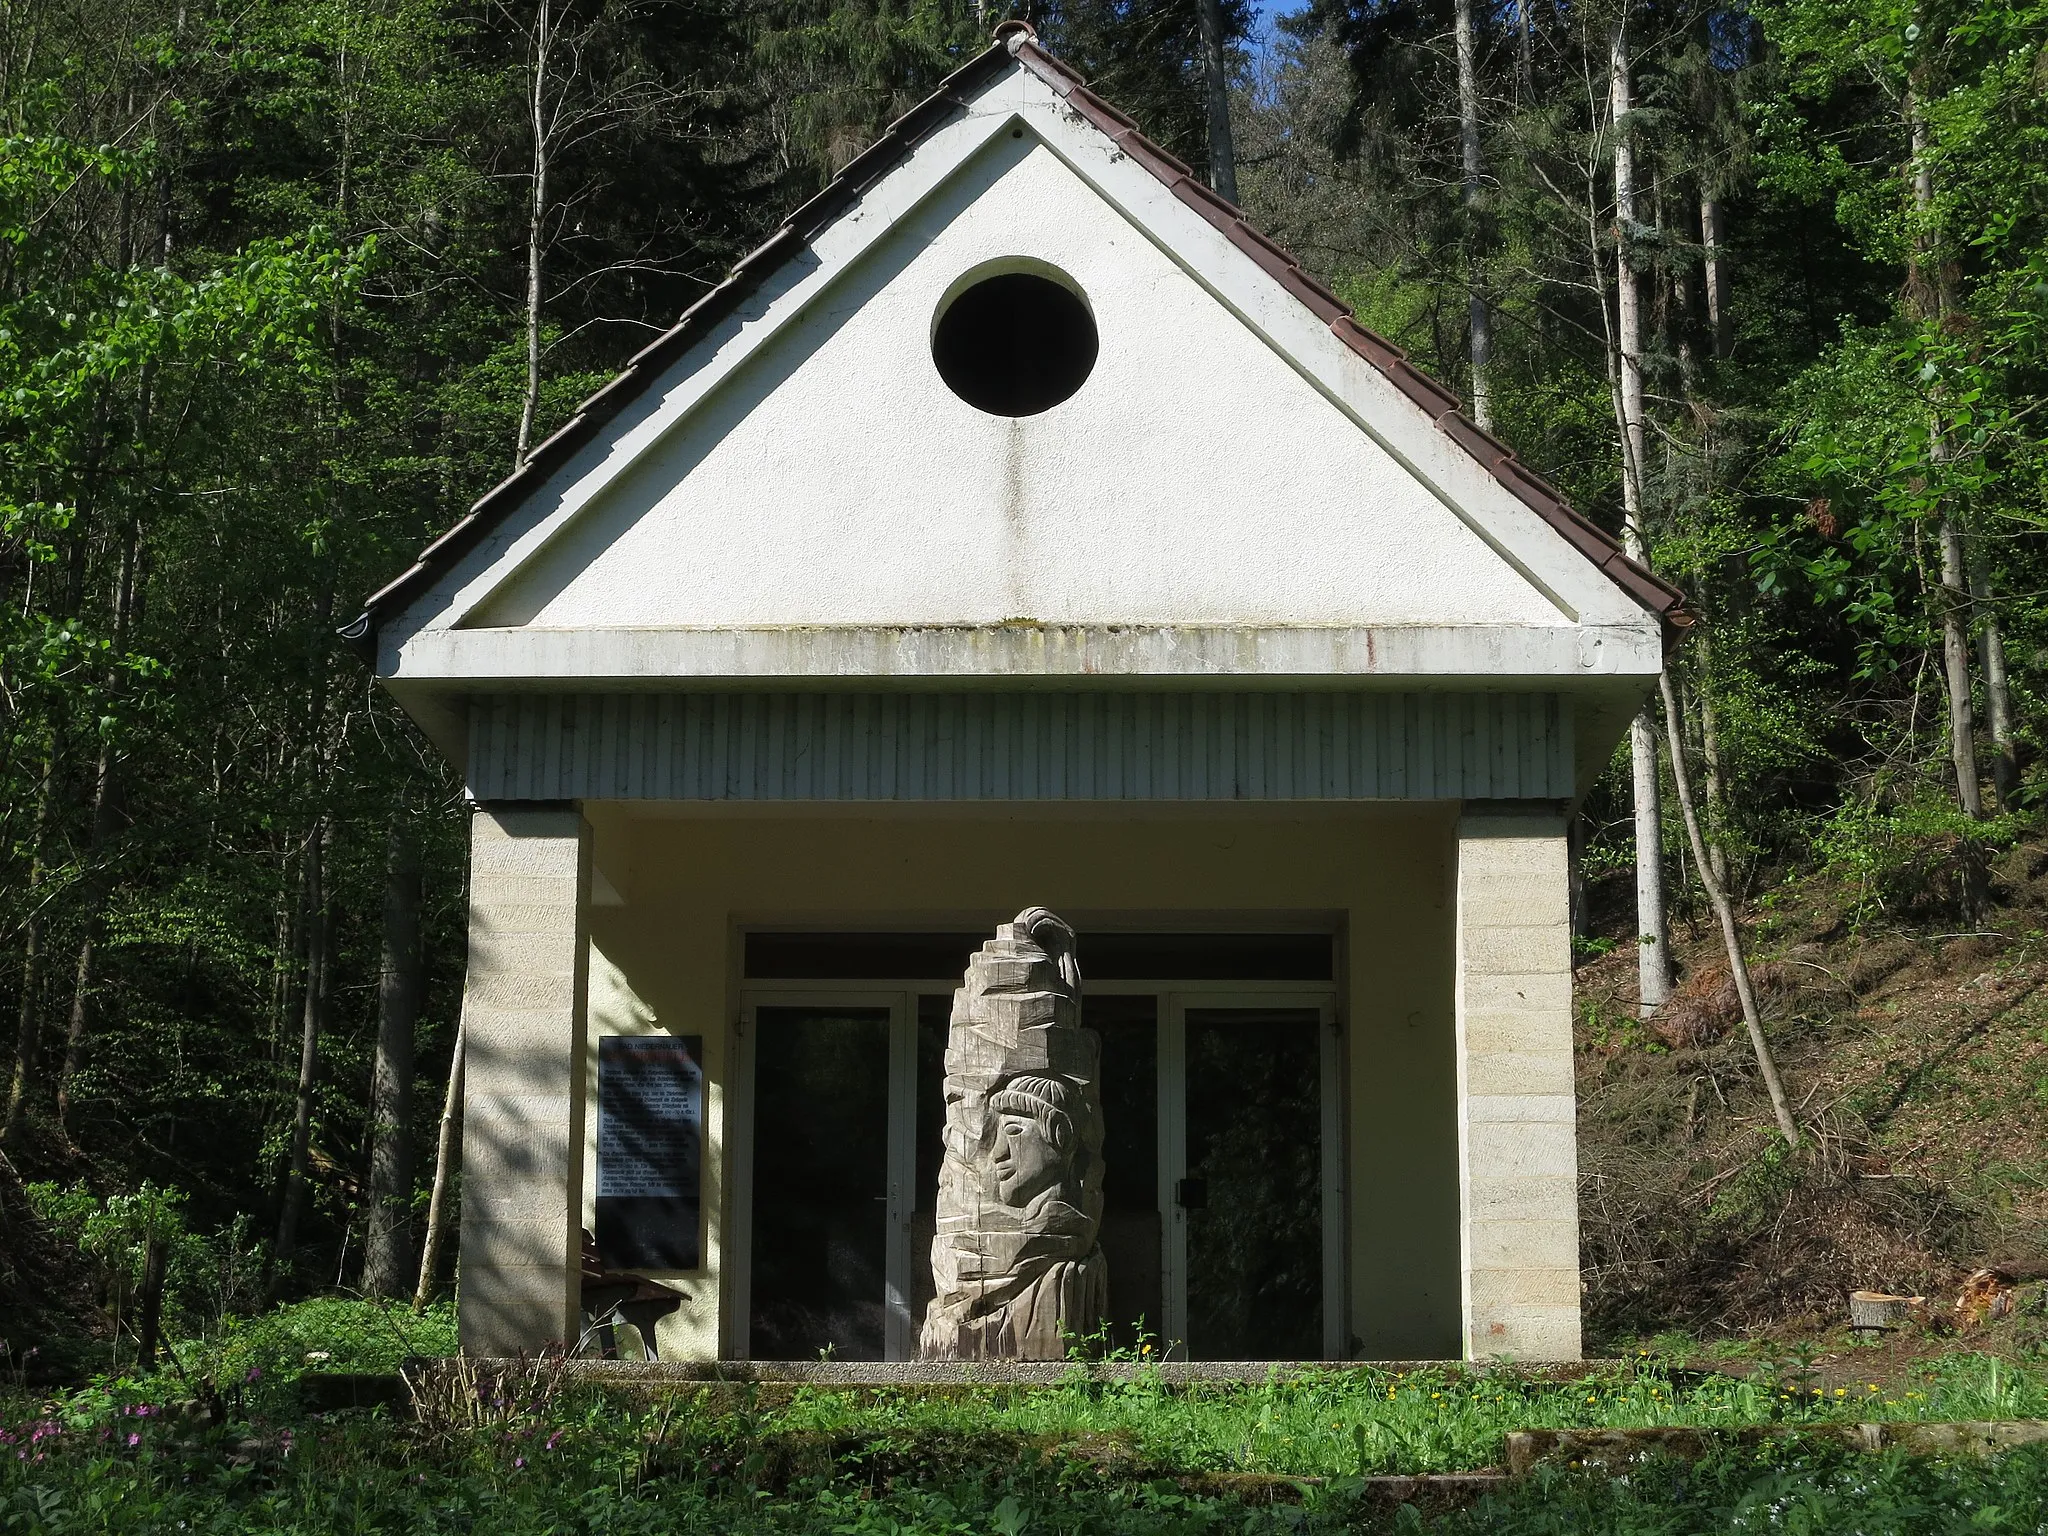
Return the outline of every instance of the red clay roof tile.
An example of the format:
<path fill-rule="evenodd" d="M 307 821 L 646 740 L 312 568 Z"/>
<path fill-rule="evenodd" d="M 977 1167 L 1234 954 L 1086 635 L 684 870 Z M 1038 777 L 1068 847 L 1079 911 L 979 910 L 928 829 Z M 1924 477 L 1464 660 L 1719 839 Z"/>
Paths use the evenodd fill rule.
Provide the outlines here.
<path fill-rule="evenodd" d="M 1084 87 L 1076 87 L 1067 94 L 1067 100 L 1098 126 L 1111 133 L 1118 130 L 1139 131 L 1139 124 L 1109 102 Z"/>
<path fill-rule="evenodd" d="M 1378 369 L 1386 371 L 1406 362 L 1406 354 L 1402 349 L 1360 324 L 1348 313 L 1340 319 L 1332 322 L 1332 329 L 1344 343 Z"/>

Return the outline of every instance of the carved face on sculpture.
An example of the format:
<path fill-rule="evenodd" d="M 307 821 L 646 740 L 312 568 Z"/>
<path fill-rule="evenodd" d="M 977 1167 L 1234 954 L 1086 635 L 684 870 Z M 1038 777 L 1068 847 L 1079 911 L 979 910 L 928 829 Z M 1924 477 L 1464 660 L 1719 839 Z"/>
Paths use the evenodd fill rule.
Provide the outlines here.
<path fill-rule="evenodd" d="M 1025 1115 L 1005 1114 L 1000 1116 L 993 1162 L 998 1192 L 1005 1205 L 1027 1206 L 1039 1193 L 1062 1182 L 1066 1175 L 1066 1164 L 1034 1119 Z"/>
<path fill-rule="evenodd" d="M 1075 1136 L 1066 1104 L 1073 1090 L 1055 1078 L 1016 1077 L 988 1101 L 996 1116 L 996 1133 L 991 1162 L 999 1198 L 1012 1207 L 1025 1207 L 1043 1193 L 1065 1184 L 1070 1175 Z"/>

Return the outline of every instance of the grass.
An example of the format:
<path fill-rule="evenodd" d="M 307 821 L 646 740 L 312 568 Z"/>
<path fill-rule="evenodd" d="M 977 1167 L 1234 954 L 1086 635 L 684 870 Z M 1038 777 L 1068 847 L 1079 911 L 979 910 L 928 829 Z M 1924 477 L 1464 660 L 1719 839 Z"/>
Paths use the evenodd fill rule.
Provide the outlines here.
<path fill-rule="evenodd" d="M 1694 1465 L 1656 1463 L 1616 1480 L 1562 1470 L 1522 1481 L 1469 1510 L 1425 1512 L 1377 1506 L 1362 1475 L 1477 1468 L 1495 1462 L 1509 1428 L 2048 1416 L 2048 1375 L 1984 1356 L 1951 1355 L 1899 1383 L 1814 1388 L 1795 1366 L 1760 1369 L 1745 1380 L 1676 1370 L 1654 1356 L 1569 1383 L 1437 1368 L 1401 1374 L 1314 1372 L 1252 1384 L 1170 1388 L 1155 1377 L 1039 1388 L 686 1390 L 638 1404 L 572 1385 L 548 1370 L 413 1414 L 306 1415 L 277 1384 L 314 1353 L 336 1368 L 363 1364 L 388 1347 L 383 1322 L 349 1313 L 328 1319 L 344 1349 L 306 1348 L 307 1326 L 274 1326 L 241 1338 L 231 1364 L 269 1350 L 207 1415 L 181 1408 L 167 1379 L 103 1382 L 56 1398 L 0 1397 L 0 1531 L 249 1533 L 478 1532 L 506 1536 L 573 1531 L 945 1536 L 1372 1530 L 1510 1533 L 1743 1531 L 1912 1533 L 2048 1531 L 2048 1452 L 2030 1448 L 1994 1460 L 1947 1462 L 1784 1444 L 1724 1452 Z"/>
<path fill-rule="evenodd" d="M 1047 1441 L 1095 1436 L 1124 1437 L 1143 1460 L 1178 1469 L 1330 1477 L 1473 1469 L 1496 1462 L 1505 1433 L 1516 1428 L 1735 1426 L 1776 1423 L 2048 1417 L 2048 1377 L 1987 1357 L 1961 1355 L 1935 1362 L 1913 1385 L 1806 1386 L 1800 1372 L 1767 1368 L 1746 1379 L 1670 1370 L 1652 1359 L 1569 1382 L 1531 1381 L 1506 1372 L 1470 1375 L 1456 1368 L 1389 1375 L 1373 1371 L 1307 1372 L 1252 1386 L 1202 1384 L 1169 1391 L 1156 1380 L 1035 1390 L 990 1388 L 954 1395 L 800 1389 L 761 1423 L 763 1432 L 850 1437 L 916 1432 L 949 1434 L 1000 1433 Z"/>

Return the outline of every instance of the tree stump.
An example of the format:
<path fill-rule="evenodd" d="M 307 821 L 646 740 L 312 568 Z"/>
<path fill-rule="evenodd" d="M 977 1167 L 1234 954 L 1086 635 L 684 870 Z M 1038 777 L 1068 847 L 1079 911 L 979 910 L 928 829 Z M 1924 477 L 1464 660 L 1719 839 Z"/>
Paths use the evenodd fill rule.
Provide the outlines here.
<path fill-rule="evenodd" d="M 1906 1297 L 1860 1290 L 1851 1293 L 1848 1300 L 1851 1327 L 1860 1333 L 1872 1334 L 1895 1330 L 1903 1326 L 1915 1308 L 1924 1304 L 1925 1297 Z"/>

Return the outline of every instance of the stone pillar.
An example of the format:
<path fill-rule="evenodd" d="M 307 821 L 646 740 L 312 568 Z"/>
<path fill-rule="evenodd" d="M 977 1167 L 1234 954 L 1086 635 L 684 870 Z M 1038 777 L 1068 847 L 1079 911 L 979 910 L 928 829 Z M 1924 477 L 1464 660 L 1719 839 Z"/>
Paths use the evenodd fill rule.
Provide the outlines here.
<path fill-rule="evenodd" d="M 584 1097 L 583 1066 L 587 984 L 586 915 L 590 880 L 590 833 L 578 810 L 570 807 L 478 808 L 472 819 L 469 951 L 461 1020 L 466 1052 L 458 1306 L 461 1347 L 467 1355 L 502 1356 L 576 1339 L 579 1330 L 580 1244 Z"/>
<path fill-rule="evenodd" d="M 1469 805 L 1459 823 L 1455 997 L 1464 1351 L 1467 1359 L 1574 1360 L 1581 1355 L 1581 1328 L 1568 870 L 1565 821 L 1558 815 L 1494 814 Z"/>

